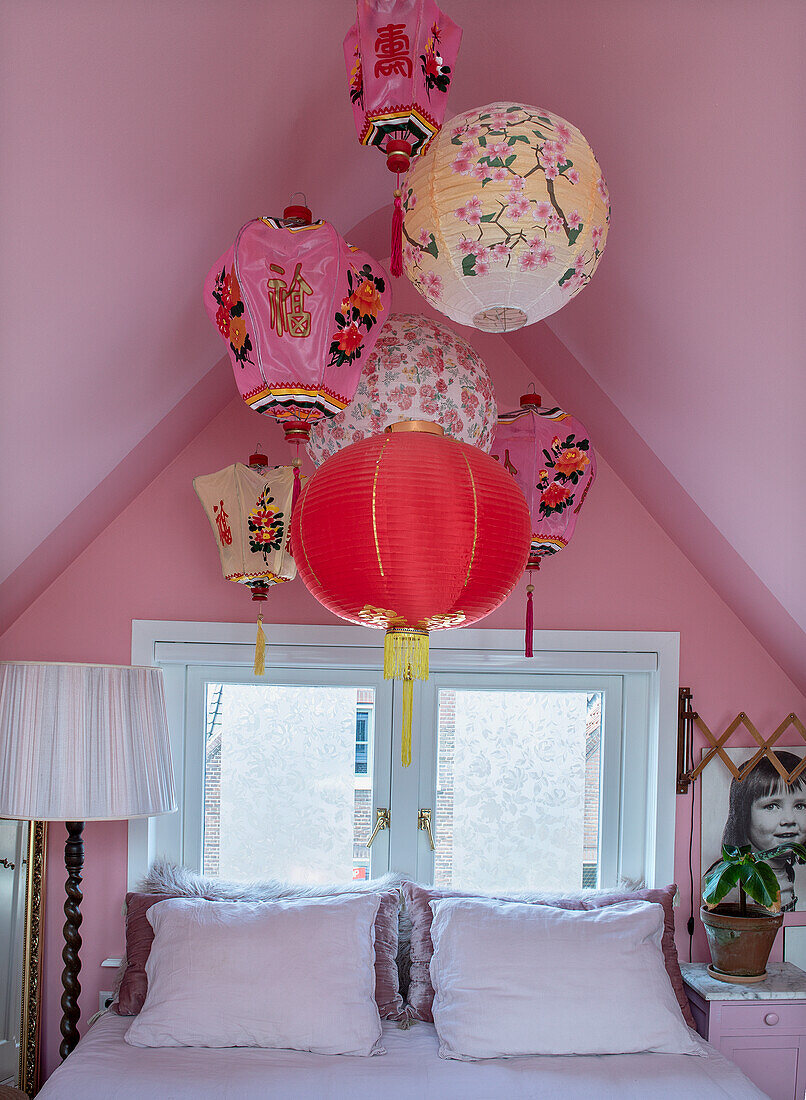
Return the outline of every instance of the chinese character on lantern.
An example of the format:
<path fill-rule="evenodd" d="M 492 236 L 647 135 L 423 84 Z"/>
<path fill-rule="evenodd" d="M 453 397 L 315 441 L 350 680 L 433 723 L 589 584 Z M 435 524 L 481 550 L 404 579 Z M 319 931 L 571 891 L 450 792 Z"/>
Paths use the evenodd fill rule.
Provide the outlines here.
<path fill-rule="evenodd" d="M 301 263 L 297 263 L 290 285 L 282 278 L 270 278 L 267 282 L 268 295 L 270 306 L 270 326 L 281 338 L 286 331 L 292 337 L 304 338 L 310 335 L 311 325 L 311 313 L 304 310 L 304 299 L 306 295 L 313 293 L 312 288 L 301 274 Z M 271 263 L 270 270 L 279 276 L 285 274 L 285 268 Z"/>
<path fill-rule="evenodd" d="M 412 60 L 409 54 L 409 37 L 405 33 L 407 26 L 403 23 L 399 24 L 391 23 L 378 29 L 375 45 L 376 56 L 380 59 L 375 63 L 375 77 L 384 76 L 400 75 L 408 78 L 412 77 Z"/>
<path fill-rule="evenodd" d="M 232 545 L 232 533 L 229 524 L 229 517 L 224 507 L 223 498 L 218 505 L 213 505 L 213 510 L 217 528 L 222 545 Z"/>

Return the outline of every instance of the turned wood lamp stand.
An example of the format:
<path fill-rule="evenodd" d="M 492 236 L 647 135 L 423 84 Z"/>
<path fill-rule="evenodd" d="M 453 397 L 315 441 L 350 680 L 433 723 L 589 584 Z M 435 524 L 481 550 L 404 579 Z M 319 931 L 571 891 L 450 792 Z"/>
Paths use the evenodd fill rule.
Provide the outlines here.
<path fill-rule="evenodd" d="M 64 906 L 65 920 L 63 932 L 65 942 L 62 954 L 64 965 L 62 976 L 63 993 L 61 999 L 62 1017 L 60 1028 L 62 1039 L 60 1046 L 60 1055 L 63 1060 L 75 1047 L 79 1039 L 78 1024 L 80 1012 L 78 1002 L 81 990 L 79 975 L 81 966 L 80 951 L 82 942 L 80 932 L 82 917 L 80 909 L 82 898 L 81 882 L 84 862 L 83 821 L 68 821 L 66 825 L 68 835 L 65 845 L 65 866 L 67 871 L 66 898 Z"/>
<path fill-rule="evenodd" d="M 68 832 L 65 847 L 66 887 L 62 985 L 61 1057 L 66 1059 L 79 1041 L 79 1019 L 82 877 L 84 862 L 84 821 L 126 819 L 172 812 L 176 810 L 162 670 L 148 667 L 22 662 L 0 662 L 0 817 L 23 820 L 64 821 Z"/>

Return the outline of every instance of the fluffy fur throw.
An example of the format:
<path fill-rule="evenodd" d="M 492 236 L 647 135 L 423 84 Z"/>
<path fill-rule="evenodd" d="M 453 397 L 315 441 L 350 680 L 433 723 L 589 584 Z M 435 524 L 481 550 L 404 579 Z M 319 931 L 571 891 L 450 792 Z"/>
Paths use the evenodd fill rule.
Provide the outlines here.
<path fill-rule="evenodd" d="M 216 901 L 274 901 L 292 898 L 319 898 L 351 893 L 376 892 L 398 887 L 405 881 L 404 876 L 392 873 L 371 880 L 353 881 L 348 883 L 303 885 L 273 879 L 244 882 L 234 882 L 201 875 L 159 857 L 137 888 L 140 892 L 173 896 L 196 897 Z"/>

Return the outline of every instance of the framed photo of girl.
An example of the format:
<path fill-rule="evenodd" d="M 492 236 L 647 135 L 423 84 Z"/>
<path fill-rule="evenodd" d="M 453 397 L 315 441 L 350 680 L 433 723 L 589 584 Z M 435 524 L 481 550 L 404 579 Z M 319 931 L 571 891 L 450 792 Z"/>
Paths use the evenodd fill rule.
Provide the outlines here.
<path fill-rule="evenodd" d="M 740 846 L 748 844 L 757 852 L 788 843 L 806 844 L 806 769 L 790 785 L 784 780 L 769 758 L 765 755 L 741 781 L 734 779 L 728 769 L 714 760 L 702 771 L 701 806 L 701 875 L 720 857 L 722 844 Z M 784 857 L 771 862 L 780 886 L 782 910 L 786 913 L 806 913 L 806 865 L 799 865 Z M 790 775 L 806 755 L 806 744 L 798 747 L 777 747 L 771 751 Z M 757 753 L 755 748 L 726 749 L 726 754 L 738 768 Z M 794 923 L 805 923 L 803 917 Z"/>

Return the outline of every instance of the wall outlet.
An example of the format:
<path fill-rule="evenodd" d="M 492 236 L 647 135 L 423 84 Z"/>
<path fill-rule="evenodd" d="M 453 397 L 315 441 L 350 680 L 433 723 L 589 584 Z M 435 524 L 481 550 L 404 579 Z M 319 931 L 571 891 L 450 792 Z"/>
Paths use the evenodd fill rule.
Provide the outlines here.
<path fill-rule="evenodd" d="M 114 997 L 114 993 L 111 991 L 101 991 L 99 994 L 99 1011 L 104 1012 L 110 1005 Z"/>

